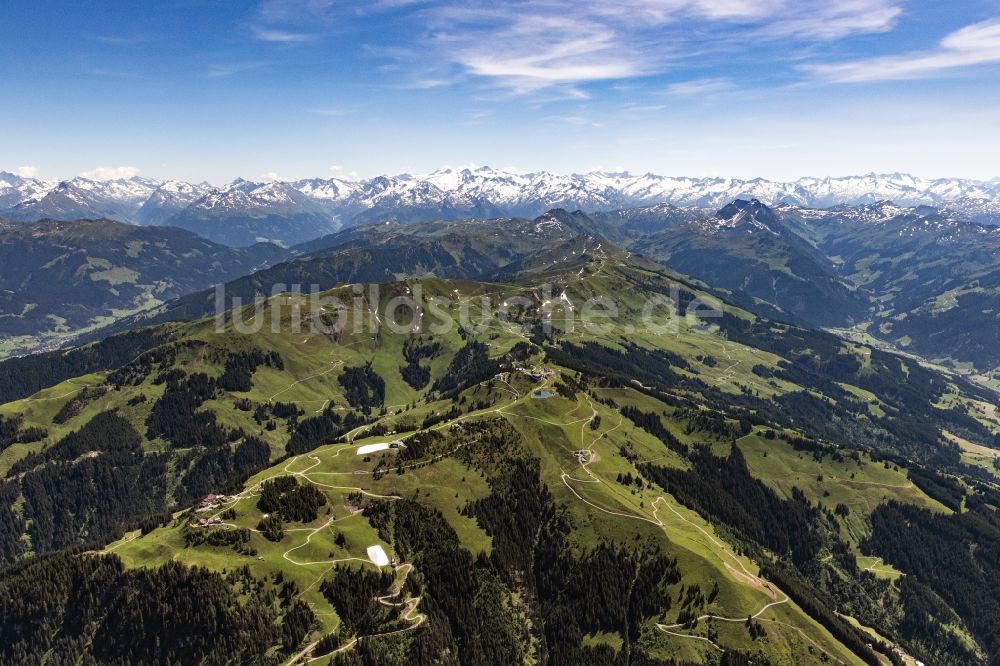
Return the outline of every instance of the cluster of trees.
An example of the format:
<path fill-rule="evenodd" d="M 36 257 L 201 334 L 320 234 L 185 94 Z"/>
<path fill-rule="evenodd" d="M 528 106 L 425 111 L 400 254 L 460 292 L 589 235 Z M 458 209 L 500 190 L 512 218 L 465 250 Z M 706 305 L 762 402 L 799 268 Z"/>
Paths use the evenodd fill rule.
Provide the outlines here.
<path fill-rule="evenodd" d="M 419 362 L 424 359 L 432 359 L 441 354 L 441 342 L 434 341 L 430 338 L 425 339 L 421 337 L 411 337 L 404 342 L 403 349 L 403 356 L 406 363 L 400 370 L 402 378 L 415 390 L 419 390 L 425 387 L 430 381 L 430 369 Z"/>
<path fill-rule="evenodd" d="M 107 411 L 97 415 L 89 422 L 79 429 L 70 433 L 54 444 L 41 451 L 28 454 L 15 462 L 7 472 L 9 478 L 34 469 L 45 462 L 56 461 L 73 461 L 87 453 L 94 452 L 124 450 L 128 451 L 138 449 L 142 439 L 129 422 L 116 411 Z"/>
<path fill-rule="evenodd" d="M 896 656 L 892 650 L 849 624 L 832 610 L 829 604 L 816 596 L 809 586 L 796 572 L 778 564 L 765 562 L 761 569 L 761 575 L 776 584 L 810 616 L 826 628 L 834 637 L 871 666 L 879 666 L 882 662 L 868 644 L 878 643 L 880 653 Z"/>
<path fill-rule="evenodd" d="M 717 457 L 706 447 L 698 447 L 689 455 L 693 466 L 689 470 L 661 467 L 646 463 L 638 467 L 642 474 L 662 487 L 684 505 L 715 521 L 725 524 L 750 541 L 802 565 L 809 563 L 814 559 L 822 544 L 816 523 L 820 512 L 795 488 L 790 500 L 783 500 L 768 486 L 751 476 L 741 450 L 734 445 L 729 456 L 723 458 Z"/>
<path fill-rule="evenodd" d="M 41 428 L 33 427 L 22 429 L 23 421 L 21 416 L 6 417 L 0 414 L 0 451 L 15 443 L 31 443 L 39 441 L 47 437 L 47 431 Z"/>
<path fill-rule="evenodd" d="M 745 624 L 751 639 L 752 640 L 756 640 L 761 637 L 766 637 L 766 631 L 761 623 L 748 616 L 747 620 Z"/>
<path fill-rule="evenodd" d="M 571 529 L 566 515 L 557 508 L 546 486 L 540 481 L 538 460 L 508 454 L 501 459 L 479 459 L 489 470 L 491 495 L 469 504 L 463 512 L 475 517 L 491 537 L 493 546 L 489 562 L 507 587 L 522 589 L 532 607 L 537 608 L 535 622 L 539 656 L 544 663 L 591 664 L 616 663 L 621 657 L 633 663 L 658 663 L 643 653 L 637 641 L 643 621 L 670 608 L 668 587 L 680 581 L 681 576 L 676 561 L 652 550 L 603 543 L 578 555 L 570 542 Z M 609 648 L 584 646 L 583 636 L 597 631 L 616 632 L 626 641 L 618 655 Z"/>
<path fill-rule="evenodd" d="M 205 544 L 218 547 L 230 547 L 239 553 L 251 556 L 256 556 L 256 550 L 249 545 L 251 540 L 250 530 L 243 528 L 232 528 L 225 526 L 216 528 L 186 528 L 184 532 L 185 545 L 189 547 Z"/>
<path fill-rule="evenodd" d="M 275 368 L 279 370 L 284 370 L 284 364 L 280 355 L 275 351 L 264 352 L 258 349 L 230 354 L 226 360 L 223 373 L 218 380 L 218 386 L 224 390 L 240 392 L 250 391 L 252 387 L 252 376 L 258 367 L 263 366 Z"/>
<path fill-rule="evenodd" d="M 546 347 L 546 357 L 550 362 L 579 371 L 585 376 L 599 376 L 623 386 L 633 386 L 635 382 L 661 390 L 678 386 L 687 385 L 693 388 L 708 388 L 702 382 L 678 374 L 671 368 L 689 368 L 685 359 L 669 351 L 646 349 L 630 343 L 623 343 L 624 350 L 618 350 L 593 342 L 578 344 L 563 342 L 559 347 L 551 346 Z"/>
<path fill-rule="evenodd" d="M 500 367 L 498 362 L 489 358 L 487 344 L 476 341 L 469 341 L 453 357 L 445 374 L 434 382 L 432 390 L 438 392 L 443 397 L 455 397 L 464 389 L 491 378 L 500 371 Z"/>
<path fill-rule="evenodd" d="M 902 610 L 902 617 L 899 623 L 899 634 L 915 652 L 926 659 L 927 663 L 940 664 L 944 666 L 961 666 L 979 661 L 980 656 L 964 637 L 950 628 L 962 626 L 962 619 L 929 587 L 912 576 L 903 576 L 898 581 L 899 599 Z"/>
<path fill-rule="evenodd" d="M 455 419 L 462 414 L 462 410 L 456 405 L 454 405 L 447 410 L 441 413 L 433 412 L 427 415 L 423 420 L 420 427 L 425 430 L 443 422 Z"/>
<path fill-rule="evenodd" d="M 0 565 L 17 560 L 23 555 L 25 548 L 22 538 L 25 526 L 22 518 L 13 510 L 13 506 L 19 495 L 19 487 L 15 482 L 0 481 Z"/>
<path fill-rule="evenodd" d="M 216 396 L 217 381 L 204 373 L 195 373 L 187 377 L 172 372 L 166 380 L 166 391 L 153 405 L 146 422 L 148 439 L 162 437 L 176 447 L 183 448 L 198 446 L 219 446 L 238 437 L 240 433 L 232 433 L 218 423 L 214 412 L 197 410 L 207 400 Z"/>
<path fill-rule="evenodd" d="M 637 485 L 637 487 L 641 487 L 643 483 L 642 477 L 639 475 L 633 476 L 631 472 L 626 472 L 625 474 L 619 473 L 617 474 L 616 479 L 617 483 L 627 486 Z"/>
<path fill-rule="evenodd" d="M 620 409 L 622 414 L 637 426 L 656 437 L 669 448 L 683 454 L 687 453 L 688 447 L 677 439 L 673 434 L 669 432 L 663 424 L 659 415 L 653 412 L 645 412 L 633 406 L 627 406 Z"/>
<path fill-rule="evenodd" d="M 690 435 L 695 432 L 703 432 L 711 434 L 722 440 L 732 440 L 750 434 L 753 425 L 746 419 L 740 419 L 734 423 L 723 414 L 717 411 L 692 408 L 682 408 L 674 415 L 676 419 L 685 421 L 685 433 Z"/>
<path fill-rule="evenodd" d="M 264 402 L 253 406 L 253 411 L 254 419 L 258 424 L 269 423 L 275 418 L 288 419 L 294 421 L 306 413 L 294 403 L 274 402 Z"/>
<path fill-rule="evenodd" d="M 269 514 L 258 523 L 257 528 L 263 535 L 267 539 L 274 542 L 279 542 L 284 536 L 283 524 L 280 515 L 276 514 Z"/>
<path fill-rule="evenodd" d="M 270 457 L 270 449 L 266 442 L 250 435 L 233 447 L 226 445 L 186 452 L 169 465 L 170 454 L 144 453 L 142 438 L 129 421 L 115 410 L 98 414 L 83 426 L 44 450 L 24 456 L 11 467 L 8 480 L 0 488 L 0 561 L 15 560 L 25 553 L 21 535 L 27 531 L 36 554 L 85 544 L 97 546 L 120 537 L 125 530 L 142 526 L 167 512 L 172 503 L 167 489 L 170 484 L 174 503 L 187 503 L 209 492 L 233 488 L 252 473 L 266 466 Z M 23 498 L 22 517 L 12 512 L 11 507 L 19 497 Z"/>
<path fill-rule="evenodd" d="M 366 415 L 370 414 L 373 408 L 379 408 L 383 406 L 385 401 L 385 383 L 382 377 L 376 373 L 370 362 L 362 366 L 346 367 L 337 380 L 344 389 L 346 399 L 351 406 L 359 409 Z"/>
<path fill-rule="evenodd" d="M 295 650 L 309 633 L 318 627 L 319 623 L 308 603 L 287 594 L 284 598 L 284 611 L 280 628 L 280 635 L 282 647 L 285 653 L 289 653 Z"/>
<path fill-rule="evenodd" d="M 142 383 L 156 368 L 169 368 L 176 362 L 179 350 L 192 349 L 205 344 L 189 340 L 187 341 L 174 342 L 153 348 L 140 354 L 111 373 L 108 378 L 108 383 L 114 386 L 136 386 Z"/>
<path fill-rule="evenodd" d="M 564 398 L 571 400 L 576 399 L 576 390 L 567 383 L 557 381 L 554 385 L 554 388 L 557 394 Z"/>
<path fill-rule="evenodd" d="M 943 600 L 958 615 L 987 653 L 994 655 L 1000 654 L 1000 597 L 995 592 L 1000 589 L 1000 515 L 991 507 L 975 503 L 971 510 L 945 515 L 894 501 L 879 506 L 871 515 L 872 536 L 861 546 L 865 552 L 877 555 L 906 573 L 909 589 L 902 597 L 905 614 L 903 628 L 928 645 L 930 653 L 950 651 L 949 641 L 936 633 L 924 637 L 917 632 L 929 623 L 944 624 L 954 620 L 951 612 L 935 599 Z"/>
<path fill-rule="evenodd" d="M 97 386 L 95 387 L 87 387 L 79 391 L 69 400 L 68 400 L 52 418 L 53 423 L 60 424 L 64 424 L 79 414 L 86 405 L 94 400 L 104 395 L 108 390 L 106 386 Z"/>
<path fill-rule="evenodd" d="M 908 477 L 910 481 L 929 496 L 937 500 L 953 511 L 960 511 L 966 492 L 962 485 L 957 479 L 947 476 L 928 468 L 915 465 L 911 465 L 908 469 Z"/>
<path fill-rule="evenodd" d="M 680 607 L 677 621 L 690 629 L 697 623 L 697 619 L 706 605 L 714 601 L 718 594 L 718 587 L 717 582 L 712 589 L 709 596 L 704 595 L 699 584 L 693 584 L 689 586 L 681 585 L 678 595 L 678 600 Z"/>
<path fill-rule="evenodd" d="M 182 503 L 188 503 L 209 493 L 233 489 L 253 473 L 267 466 L 270 458 L 270 448 L 266 442 L 254 436 L 245 436 L 242 441 L 233 448 L 227 445 L 208 448 L 200 452 L 192 452 L 180 458 L 174 468 L 184 470 L 176 492 L 177 500 Z"/>
<path fill-rule="evenodd" d="M 506 356 L 510 361 L 514 362 L 523 363 L 527 361 L 536 350 L 537 348 L 529 342 L 523 341 L 519 341 L 509 350 Z"/>
<path fill-rule="evenodd" d="M 455 662 L 472 666 L 501 663 L 523 663 L 528 643 L 524 620 L 514 609 L 509 589 L 501 585 L 489 562 L 484 557 L 474 558 L 461 546 L 457 535 L 438 510 L 405 499 L 391 503 L 376 502 L 365 509 L 365 514 L 378 530 L 382 538 L 393 543 L 398 554 L 421 573 L 422 587 L 418 592 L 421 598 L 421 611 L 429 617 L 400 656 L 388 654 L 388 650 L 379 651 L 380 660 L 373 663 L 423 666 L 444 662 Z M 372 644 L 367 650 L 377 649 Z"/>
<path fill-rule="evenodd" d="M 339 617 L 345 625 L 341 635 L 370 635 L 388 630 L 385 625 L 391 621 L 390 608 L 378 602 L 375 597 L 386 595 L 394 579 L 392 573 L 359 568 L 342 567 L 339 565 L 335 568 L 333 578 L 325 580 L 321 585 L 320 590 L 336 609 Z"/>
<path fill-rule="evenodd" d="M 293 431 L 286 445 L 286 452 L 291 455 L 301 454 L 311 450 L 322 444 L 331 442 L 346 433 L 367 422 L 363 416 L 355 412 L 349 412 L 343 416 L 330 405 L 318 415 L 297 421 Z"/>
<path fill-rule="evenodd" d="M 447 437 L 451 444 L 446 441 L 437 446 L 441 449 L 449 448 L 454 451 L 454 456 L 465 464 L 484 473 L 488 470 L 493 470 L 506 461 L 524 455 L 519 434 L 507 419 L 498 417 L 464 422 L 461 429 L 448 433 Z M 428 433 L 420 433 L 417 437 L 425 438 Z"/>
<path fill-rule="evenodd" d="M 327 503 L 326 496 L 310 483 L 301 484 L 295 476 L 280 476 L 263 482 L 261 488 L 261 493 L 257 503 L 258 509 L 265 513 L 278 514 L 286 520 L 293 522 L 309 522 L 315 520 L 318 514 L 318 510 Z"/>
<path fill-rule="evenodd" d="M 809 438 L 790 436 L 783 437 L 792 447 L 795 451 L 811 453 L 815 462 L 822 462 L 824 458 L 828 456 L 835 462 L 840 463 L 844 462 L 844 455 L 837 447 Z M 769 430 L 764 433 L 765 438 L 772 439 L 776 438 L 776 434 Z M 854 450 L 851 455 L 855 462 L 860 462 L 860 453 Z"/>
<path fill-rule="evenodd" d="M 277 598 L 273 590 L 243 568 L 225 577 L 202 568 L 191 568 L 172 562 L 159 568 L 127 570 L 115 555 L 96 557 L 64 553 L 32 560 L 8 572 L 0 582 L 0 662 L 8 664 L 41 664 L 105 663 L 109 665 L 203 663 L 255 663 L 276 644 L 287 654 L 300 644 L 316 619 L 305 604 Z"/>
<path fill-rule="evenodd" d="M 34 552 L 42 553 L 86 543 L 99 544 L 119 537 L 124 530 L 163 510 L 166 501 L 167 457 L 158 454 L 144 455 L 139 435 L 127 420 L 114 411 L 99 414 L 79 430 L 68 435 L 27 464 L 38 464 L 19 479 L 25 521 L 30 523 L 28 530 Z"/>

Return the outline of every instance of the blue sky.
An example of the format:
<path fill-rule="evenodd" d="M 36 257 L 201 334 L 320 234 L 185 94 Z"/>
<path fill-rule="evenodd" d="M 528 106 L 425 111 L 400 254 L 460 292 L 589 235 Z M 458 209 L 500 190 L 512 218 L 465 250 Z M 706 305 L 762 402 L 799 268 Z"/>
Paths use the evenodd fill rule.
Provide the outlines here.
<path fill-rule="evenodd" d="M 1000 6 L 995 1 L 833 0 L 540 0 L 523 1 L 319 0 L 87 2 L 7 0 L 0 7 L 0 167 L 48 178 L 135 173 L 220 183 L 238 176 L 257 179 L 430 171 L 443 166 L 477 165 L 562 172 L 621 169 L 677 175 L 787 178 L 904 170 L 921 176 L 1000 177 Z"/>

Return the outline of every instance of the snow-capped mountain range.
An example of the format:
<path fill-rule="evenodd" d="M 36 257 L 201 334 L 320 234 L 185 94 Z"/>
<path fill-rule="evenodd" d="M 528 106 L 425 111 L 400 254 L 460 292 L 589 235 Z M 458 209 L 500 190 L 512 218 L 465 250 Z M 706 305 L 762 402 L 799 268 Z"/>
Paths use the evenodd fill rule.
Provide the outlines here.
<path fill-rule="evenodd" d="M 186 228 L 217 241 L 241 245 L 267 239 L 289 243 L 300 242 L 352 224 L 390 218 L 408 222 L 421 219 L 503 215 L 534 216 L 555 207 L 597 212 L 663 203 L 676 206 L 719 209 L 735 199 L 756 199 L 771 205 L 787 204 L 816 208 L 890 201 L 901 206 L 936 206 L 975 221 L 1000 222 L 1000 178 L 987 181 L 959 179 L 923 179 L 904 174 L 877 174 L 832 178 L 803 178 L 790 182 L 750 179 L 671 177 L 602 172 L 565 175 L 542 172 L 524 174 L 484 167 L 476 169 L 445 169 L 424 175 L 379 176 L 365 180 L 309 179 L 286 182 L 255 182 L 239 179 L 224 186 L 140 178 L 98 181 L 80 177 L 62 181 L 37 180 L 0 171 L 0 217 L 23 221 L 48 218 L 65 220 L 104 217 L 140 224 L 172 225 Z M 285 228 L 288 219 L 294 219 L 291 230 Z"/>

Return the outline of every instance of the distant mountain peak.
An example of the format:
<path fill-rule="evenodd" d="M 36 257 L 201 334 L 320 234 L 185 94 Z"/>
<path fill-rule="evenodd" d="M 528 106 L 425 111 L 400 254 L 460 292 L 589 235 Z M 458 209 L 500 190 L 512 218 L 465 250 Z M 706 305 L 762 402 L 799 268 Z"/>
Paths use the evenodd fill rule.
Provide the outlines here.
<path fill-rule="evenodd" d="M 721 221 L 720 226 L 729 227 L 734 227 L 748 226 L 776 233 L 776 229 L 779 222 L 778 216 L 771 208 L 754 197 L 749 200 L 737 199 L 721 209 L 716 213 L 716 217 Z"/>

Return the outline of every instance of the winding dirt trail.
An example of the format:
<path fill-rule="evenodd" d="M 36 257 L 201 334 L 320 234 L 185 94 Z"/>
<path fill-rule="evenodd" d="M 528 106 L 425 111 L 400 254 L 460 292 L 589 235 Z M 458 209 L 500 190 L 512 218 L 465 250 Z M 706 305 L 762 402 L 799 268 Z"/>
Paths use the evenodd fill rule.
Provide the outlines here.
<path fill-rule="evenodd" d="M 355 637 L 343 645 L 329 652 L 318 655 L 312 654 L 322 638 L 312 642 L 283 664 L 285 666 L 292 666 L 296 664 L 309 663 L 328 658 L 347 651 L 355 647 L 360 640 L 401 634 L 413 631 L 420 627 L 426 620 L 426 615 L 417 611 L 422 597 L 408 597 L 400 601 L 392 601 L 401 595 L 407 579 L 414 566 L 408 562 L 400 565 L 395 571 L 399 576 L 390 589 L 389 594 L 374 598 L 381 605 L 392 608 L 401 608 L 400 618 L 410 625 L 401 629 Z"/>
<path fill-rule="evenodd" d="M 331 367 L 320 372 L 315 373 L 304 378 L 293 382 L 284 388 L 268 398 L 268 402 L 273 402 L 275 398 L 297 385 L 315 378 L 321 376 L 328 374 L 336 370 L 345 363 L 343 360 L 330 361 Z"/>
<path fill-rule="evenodd" d="M 101 383 L 80 385 L 75 383 L 76 379 L 69 379 L 64 383 L 78 387 L 60 395 L 41 398 L 42 397 L 29 396 L 9 403 L 14 404 L 20 402 L 28 403 L 37 402 L 43 402 L 57 400 L 74 395 L 88 388 L 92 388 L 101 385 Z"/>
<path fill-rule="evenodd" d="M 776 619 L 762 617 L 769 609 L 790 603 L 790 598 L 767 581 L 749 571 L 738 557 L 732 554 L 725 545 L 703 528 L 684 517 L 667 503 L 663 496 L 654 499 L 653 506 L 662 503 L 680 519 L 702 533 L 712 544 L 720 555 L 725 555 L 738 565 L 739 571 L 723 558 L 725 566 L 733 577 L 753 587 L 775 599 L 780 591 L 782 598 L 765 604 L 749 617 L 758 620 L 782 625 L 799 633 L 803 639 L 836 663 L 841 664 L 845 662 L 824 648 L 806 634 L 802 629 Z M 681 623 L 669 624 L 656 623 L 656 627 L 661 632 L 679 638 L 698 641 L 707 643 L 720 652 L 726 652 L 725 648 L 707 637 L 683 633 L 674 630 L 684 627 Z M 666 526 L 658 517 L 654 520 L 632 514 L 616 512 L 598 506 L 580 496 L 567 482 L 568 475 L 563 474 L 563 481 L 571 491 L 583 502 L 596 509 L 608 514 L 653 523 L 666 531 Z M 747 616 L 729 617 L 707 613 L 698 616 L 697 621 L 712 620 L 730 623 L 746 623 Z M 573 479 L 574 481 L 588 483 L 603 483 L 599 480 L 587 480 Z M 658 509 L 654 509 L 655 516 Z"/>
<path fill-rule="evenodd" d="M 665 497 L 659 496 L 652 501 L 652 518 L 610 510 L 593 503 L 581 495 L 570 483 L 606 484 L 589 467 L 594 458 L 580 464 L 580 468 L 588 475 L 589 479 L 578 479 L 563 470 L 560 479 L 575 497 L 589 506 L 604 513 L 618 517 L 651 523 L 666 531 L 667 526 L 659 516 L 660 506 L 665 506 L 675 517 L 701 534 L 723 562 L 726 568 L 734 578 L 771 597 L 772 601 L 765 604 L 749 617 L 757 620 L 771 608 L 789 603 L 790 598 L 771 584 L 748 569 L 741 559 L 731 552 L 727 546 L 703 527 L 689 520 L 668 503 Z M 681 633 L 675 630 L 685 626 L 679 623 L 669 625 L 657 623 L 657 628 L 665 633 L 676 637 L 705 642 L 720 652 L 725 652 L 725 648 L 706 637 Z M 736 618 L 707 613 L 697 617 L 698 622 L 709 619 L 731 623 L 746 623 L 747 617 L 743 616 Z M 588 397 L 592 413 L 581 428 L 581 447 L 585 445 L 585 426 L 597 416 L 597 410 Z M 842 662 L 810 639 L 799 628 L 791 627 L 799 631 L 810 643 L 837 662 Z M 620 419 L 619 424 L 604 434 L 611 432 L 623 423 Z M 602 435 L 595 435 L 594 443 L 601 439 Z"/>

